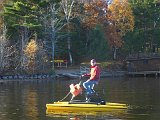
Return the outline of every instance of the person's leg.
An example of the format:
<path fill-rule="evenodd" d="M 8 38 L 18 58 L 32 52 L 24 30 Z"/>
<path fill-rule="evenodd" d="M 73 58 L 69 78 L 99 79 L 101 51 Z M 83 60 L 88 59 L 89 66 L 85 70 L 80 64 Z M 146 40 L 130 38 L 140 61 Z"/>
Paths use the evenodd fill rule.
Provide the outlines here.
<path fill-rule="evenodd" d="M 87 80 L 87 81 L 83 83 L 83 86 L 86 90 L 86 101 L 90 101 L 90 98 L 93 97 L 94 92 L 95 93 L 94 89 L 93 89 L 95 85 L 97 82 L 95 81 L 91 81 Z"/>
<path fill-rule="evenodd" d="M 83 86 L 86 90 L 87 94 L 91 94 L 92 92 L 91 88 L 92 84 L 93 83 L 89 80 L 87 80 L 87 81 L 83 83 Z"/>
<path fill-rule="evenodd" d="M 92 94 L 93 93 L 95 93 L 94 87 L 95 85 L 94 83 L 91 87 Z"/>
<path fill-rule="evenodd" d="M 85 88 L 87 93 L 90 94 L 95 93 L 94 88 L 95 84 L 97 84 L 97 81 L 91 81 L 87 80 L 87 81 L 83 83 L 83 87 Z"/>
<path fill-rule="evenodd" d="M 96 83 L 97 85 L 97 81 L 92 81 L 92 83 L 90 87 L 93 94 L 94 93 L 95 93 L 94 87 Z"/>
<path fill-rule="evenodd" d="M 87 81 L 83 83 L 83 87 L 84 87 L 86 91 L 85 98 L 88 103 L 89 101 L 90 88 L 89 80 L 87 80 Z"/>

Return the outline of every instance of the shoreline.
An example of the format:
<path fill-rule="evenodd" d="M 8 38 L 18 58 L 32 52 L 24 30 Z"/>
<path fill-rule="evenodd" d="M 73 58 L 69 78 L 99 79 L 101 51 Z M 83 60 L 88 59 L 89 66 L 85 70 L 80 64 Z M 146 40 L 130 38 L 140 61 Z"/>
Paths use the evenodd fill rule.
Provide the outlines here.
<path fill-rule="evenodd" d="M 0 80 L 9 80 L 22 79 L 40 79 L 53 78 L 55 77 L 55 75 L 43 74 L 35 74 L 31 75 L 0 75 Z"/>
<path fill-rule="evenodd" d="M 59 68 L 61 69 L 57 68 L 59 69 L 55 69 L 55 74 L 38 74 L 24 75 L 26 74 L 22 75 L 24 74 L 20 75 L 22 74 L 8 75 L 0 75 L 0 80 L 8 80 L 23 79 L 40 79 L 53 78 L 57 78 L 61 76 L 65 76 L 62 74 L 72 74 L 76 72 L 77 74 L 79 71 L 79 69 L 77 68 L 64 68 L 66 69 Z"/>
<path fill-rule="evenodd" d="M 63 78 L 66 79 L 73 79 L 78 78 L 82 75 L 80 74 L 83 74 L 80 70 L 79 68 L 64 68 L 66 69 L 61 68 L 57 68 L 56 70 L 55 68 L 55 74 L 39 74 L 23 75 L 0 75 L 0 80 L 8 80 L 23 79 L 21 80 L 26 79 L 48 79 L 52 78 L 59 79 Z M 126 75 L 126 71 L 102 71 L 101 76 L 102 77 L 119 77 L 124 76 Z"/>

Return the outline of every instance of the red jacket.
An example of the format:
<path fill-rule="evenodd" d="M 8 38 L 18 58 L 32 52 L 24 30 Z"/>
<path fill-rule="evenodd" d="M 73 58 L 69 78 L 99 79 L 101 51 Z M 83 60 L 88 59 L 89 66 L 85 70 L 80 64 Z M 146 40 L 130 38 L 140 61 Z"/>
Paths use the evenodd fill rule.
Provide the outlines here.
<path fill-rule="evenodd" d="M 91 69 L 90 74 L 85 74 L 85 76 L 90 76 L 90 80 L 99 80 L 100 78 L 100 69 L 96 64 L 95 66 L 91 66 Z"/>

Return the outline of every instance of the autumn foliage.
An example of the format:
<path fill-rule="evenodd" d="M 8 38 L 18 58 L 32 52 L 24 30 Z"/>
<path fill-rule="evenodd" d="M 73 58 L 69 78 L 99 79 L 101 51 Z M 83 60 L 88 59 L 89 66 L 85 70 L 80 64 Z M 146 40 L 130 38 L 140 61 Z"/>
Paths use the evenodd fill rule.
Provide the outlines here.
<path fill-rule="evenodd" d="M 93 27 L 98 24 L 101 24 L 103 27 L 106 34 L 106 39 L 107 39 L 110 46 L 112 48 L 113 46 L 117 48 L 121 47 L 123 44 L 122 37 L 128 32 L 133 30 L 134 28 L 134 19 L 133 15 L 132 10 L 127 0 L 113 0 L 111 4 L 108 5 L 106 1 L 104 0 L 94 0 L 91 2 L 87 3 L 86 2 L 84 6 L 85 10 L 85 17 L 83 23 L 84 21 L 85 26 L 86 26 L 89 28 Z"/>
<path fill-rule="evenodd" d="M 97 24 L 102 23 L 107 20 L 106 11 L 108 6 L 106 2 L 103 0 L 98 0 L 100 1 L 95 1 L 88 3 L 86 3 L 84 4 L 85 14 L 83 21 L 84 25 L 89 28 L 93 27 Z"/>
<path fill-rule="evenodd" d="M 33 39 L 29 40 L 31 41 L 26 45 L 26 47 L 24 51 L 25 56 L 26 55 L 28 59 L 26 63 L 26 67 L 27 67 L 29 71 L 27 72 L 33 72 L 34 70 L 35 65 L 36 67 L 35 62 L 36 54 L 38 50 L 38 46 L 35 40 Z"/>
<path fill-rule="evenodd" d="M 131 7 L 130 6 L 127 0 L 114 0 L 111 2 L 113 3 L 108 6 L 108 12 L 107 17 L 108 15 L 108 21 L 109 23 L 108 28 L 106 32 L 106 35 L 108 39 L 110 46 L 113 47 L 113 46 L 118 48 L 122 46 L 123 45 L 122 36 L 124 36 L 127 32 L 132 31 L 133 31 L 134 27 L 134 18 Z"/>
<path fill-rule="evenodd" d="M 33 38 L 27 45 L 24 51 L 25 54 L 28 58 L 33 59 L 35 58 L 36 53 L 38 49 L 38 46 L 35 40 Z"/>
<path fill-rule="evenodd" d="M 134 29 L 134 18 L 131 7 L 130 6 L 127 0 L 113 0 L 113 3 L 110 5 L 108 7 L 109 14 L 108 15 L 108 20 L 111 24 L 115 26 L 118 31 L 119 29 L 118 33 L 122 36 L 125 35 L 126 32 L 131 31 Z"/>

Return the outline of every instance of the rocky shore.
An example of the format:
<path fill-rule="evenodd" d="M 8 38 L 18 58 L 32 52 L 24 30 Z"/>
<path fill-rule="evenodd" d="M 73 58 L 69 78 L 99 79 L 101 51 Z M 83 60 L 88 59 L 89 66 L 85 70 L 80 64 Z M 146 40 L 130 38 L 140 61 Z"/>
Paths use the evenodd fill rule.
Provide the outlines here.
<path fill-rule="evenodd" d="M 0 80 L 12 80 L 23 79 L 21 80 L 25 79 L 23 80 L 28 79 L 46 79 L 55 78 L 59 79 L 57 78 L 72 79 L 79 78 L 82 73 L 81 72 L 79 68 L 65 68 L 63 69 L 55 69 L 55 75 L 45 74 L 41 74 L 25 75 L 0 75 Z M 101 77 L 116 77 L 123 76 L 127 73 L 124 71 L 102 71 L 101 73 Z"/>
<path fill-rule="evenodd" d="M 77 77 L 79 72 L 79 69 L 77 68 L 72 69 L 74 68 L 66 68 L 64 69 L 55 69 L 55 75 L 45 74 L 39 74 L 25 75 L 17 75 L 19 74 L 15 75 L 0 75 L 0 79 L 1 81 L 4 80 L 10 80 L 23 79 L 21 80 L 26 79 L 45 79 L 49 78 L 47 79 L 52 78 L 56 78 L 65 77 L 63 78 L 70 76 L 71 78 L 73 77 Z M 74 74 L 76 75 L 73 75 Z"/>
<path fill-rule="evenodd" d="M 55 76 L 54 75 L 44 74 L 34 74 L 32 75 L 0 75 L 0 80 L 6 80 L 19 79 L 41 79 L 50 78 L 54 78 Z"/>

